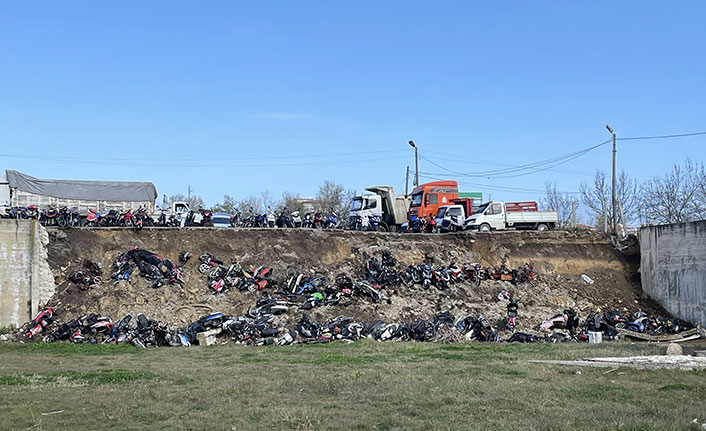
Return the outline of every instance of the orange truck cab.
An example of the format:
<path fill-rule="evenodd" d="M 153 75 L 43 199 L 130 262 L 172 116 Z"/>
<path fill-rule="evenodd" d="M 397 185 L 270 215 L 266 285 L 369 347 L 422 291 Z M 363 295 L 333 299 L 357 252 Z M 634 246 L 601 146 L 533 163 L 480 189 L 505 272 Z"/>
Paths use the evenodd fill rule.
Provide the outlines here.
<path fill-rule="evenodd" d="M 409 222 L 417 218 L 422 218 L 427 217 L 434 218 L 440 206 L 451 204 L 451 199 L 459 199 L 458 186 L 456 181 L 436 181 L 419 185 L 413 189 L 411 196 L 411 203 L 407 218 Z"/>

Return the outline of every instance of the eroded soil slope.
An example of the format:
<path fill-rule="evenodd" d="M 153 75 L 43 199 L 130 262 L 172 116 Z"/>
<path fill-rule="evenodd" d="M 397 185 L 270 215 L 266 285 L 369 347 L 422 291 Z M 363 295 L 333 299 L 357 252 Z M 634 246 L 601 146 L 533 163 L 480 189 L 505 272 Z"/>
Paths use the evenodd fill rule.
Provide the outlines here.
<path fill-rule="evenodd" d="M 497 301 L 497 293 L 504 287 L 520 300 L 520 329 L 531 326 L 569 306 L 578 309 L 584 317 L 589 310 L 596 307 L 625 309 L 631 312 L 639 308 L 654 311 L 655 305 L 642 300 L 639 286 L 634 285 L 630 266 L 612 247 L 607 237 L 587 233 L 581 234 L 558 232 L 518 232 L 498 234 L 462 234 L 432 235 L 300 230 L 170 229 L 146 229 L 140 232 L 124 229 L 73 229 L 50 231 L 49 258 L 58 290 L 49 304 L 56 306 L 59 317 L 65 320 L 90 312 L 108 315 L 116 319 L 128 312 L 144 313 L 151 318 L 186 324 L 211 311 L 219 311 L 230 314 L 242 314 L 252 307 L 260 294 L 233 290 L 220 295 L 211 294 L 204 276 L 197 271 L 199 255 L 207 251 L 224 261 L 236 258 L 247 268 L 265 265 L 274 268 L 273 277 L 284 283 L 285 268 L 293 266 L 304 272 L 325 274 L 332 279 L 338 272 L 348 272 L 354 279 L 362 278 L 364 262 L 371 256 L 378 256 L 387 249 L 399 260 L 399 270 L 430 257 L 438 264 L 475 262 L 494 267 L 504 263 L 510 268 L 533 262 L 539 281 L 513 286 L 508 282 L 484 281 L 480 287 L 469 283 L 452 285 L 447 291 L 412 289 L 402 286 L 386 289 L 392 303 L 375 304 L 359 298 L 349 307 L 328 306 L 316 308 L 308 313 L 312 319 L 323 320 L 343 314 L 362 319 L 380 319 L 388 321 L 405 321 L 428 317 L 436 311 L 449 310 L 456 315 L 481 312 L 493 321 L 504 318 L 506 303 Z M 150 288 L 150 283 L 134 273 L 132 283 L 122 282 L 115 284 L 109 279 L 115 259 L 132 246 L 144 248 L 177 262 L 180 251 L 187 250 L 196 256 L 184 266 L 185 285 Z M 67 276 L 81 265 L 85 258 L 102 262 L 105 281 L 96 289 L 84 290 L 66 281 Z M 278 319 L 283 326 L 290 325 L 300 317 L 300 312 L 292 310 Z M 596 282 L 588 285 L 579 276 L 585 273 Z"/>

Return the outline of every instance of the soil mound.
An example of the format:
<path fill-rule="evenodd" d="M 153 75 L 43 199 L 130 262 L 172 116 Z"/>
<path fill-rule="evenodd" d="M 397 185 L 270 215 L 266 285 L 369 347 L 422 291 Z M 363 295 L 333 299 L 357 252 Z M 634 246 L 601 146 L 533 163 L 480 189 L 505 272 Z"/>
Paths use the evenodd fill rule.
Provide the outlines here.
<path fill-rule="evenodd" d="M 376 303 L 356 297 L 350 306 L 322 306 L 306 312 L 312 320 L 325 321 L 341 314 L 363 320 L 408 321 L 428 318 L 437 311 L 448 310 L 456 316 L 480 312 L 494 323 L 505 318 L 507 302 L 497 300 L 498 292 L 507 288 L 520 302 L 518 329 L 531 327 L 569 306 L 577 309 L 582 317 L 597 307 L 633 312 L 639 309 L 663 312 L 650 301 L 642 299 L 639 285 L 634 284 L 634 269 L 612 246 L 608 237 L 590 233 L 540 232 L 520 232 L 484 234 L 453 234 L 435 235 L 325 231 L 298 229 L 194 229 L 88 229 L 50 230 L 48 257 L 58 288 L 48 304 L 56 308 L 58 317 L 64 321 L 92 312 L 117 318 L 129 312 L 143 313 L 149 317 L 177 324 L 189 323 L 212 311 L 219 311 L 231 315 L 243 314 L 254 305 L 262 292 L 240 292 L 234 289 L 214 296 L 208 287 L 206 277 L 198 271 L 198 255 L 207 252 L 226 262 L 236 258 L 247 270 L 262 265 L 273 267 L 273 278 L 284 284 L 285 269 L 292 266 L 305 273 L 326 275 L 331 282 L 337 273 L 346 272 L 355 280 L 363 278 L 363 266 L 368 259 L 388 250 L 398 261 L 397 270 L 401 272 L 408 266 L 432 258 L 435 264 L 478 262 L 485 266 L 497 267 L 503 263 L 511 269 L 531 261 L 537 274 L 537 280 L 515 286 L 506 281 L 483 281 L 480 286 L 469 283 L 453 284 L 445 291 L 399 286 L 385 288 L 391 303 Z M 146 249 L 178 263 L 179 252 L 190 251 L 194 256 L 184 267 L 184 285 L 166 285 L 155 289 L 135 271 L 132 282 L 110 280 L 114 262 L 120 254 L 135 246 Z M 69 281 L 67 276 L 80 267 L 87 258 L 102 263 L 104 281 L 95 288 L 87 289 Z M 292 326 L 303 313 L 292 308 L 288 313 L 277 317 L 280 326 Z M 589 285 L 581 279 L 581 274 L 586 274 L 595 282 Z"/>

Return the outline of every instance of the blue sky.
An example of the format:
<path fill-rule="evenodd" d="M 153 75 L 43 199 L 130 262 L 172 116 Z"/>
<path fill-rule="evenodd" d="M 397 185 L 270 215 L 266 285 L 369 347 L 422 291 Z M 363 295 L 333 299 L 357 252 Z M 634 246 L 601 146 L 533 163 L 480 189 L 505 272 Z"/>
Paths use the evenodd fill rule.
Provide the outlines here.
<path fill-rule="evenodd" d="M 238 198 L 268 190 L 277 197 L 286 190 L 310 197 L 325 179 L 356 189 L 385 184 L 403 188 L 405 166 L 413 163 L 413 152 L 406 142 L 412 138 L 428 160 L 420 160 L 420 171 L 462 180 L 428 162 L 432 161 L 456 172 L 471 173 L 547 159 L 595 145 L 610 137 L 604 126 L 610 122 L 620 137 L 706 131 L 705 3 L 701 2 L 432 2 L 124 2 L 116 3 L 35 1 L 0 3 L 0 169 L 15 169 L 42 178 L 153 181 L 161 194 L 185 193 L 188 185 L 210 205 L 229 194 Z M 574 191 L 598 169 L 610 170 L 610 146 L 604 146 L 552 170 L 519 177 L 463 179 L 462 191 L 481 191 L 497 200 L 539 199 L 546 180 L 556 181 L 561 190 Z M 640 180 L 663 173 L 687 157 L 704 161 L 706 136 L 671 140 L 619 142 L 618 166 Z"/>

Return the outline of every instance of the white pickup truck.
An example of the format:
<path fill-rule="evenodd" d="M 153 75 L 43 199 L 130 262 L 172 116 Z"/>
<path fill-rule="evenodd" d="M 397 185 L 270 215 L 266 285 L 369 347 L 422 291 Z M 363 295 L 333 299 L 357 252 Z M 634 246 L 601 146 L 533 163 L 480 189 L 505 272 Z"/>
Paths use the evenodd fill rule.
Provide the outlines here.
<path fill-rule="evenodd" d="M 538 211 L 536 202 L 487 202 L 479 207 L 478 211 L 466 219 L 464 223 L 464 230 L 470 229 L 482 232 L 490 232 L 495 230 L 520 229 L 531 229 L 543 231 L 555 228 L 558 222 L 557 211 Z"/>

